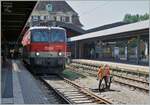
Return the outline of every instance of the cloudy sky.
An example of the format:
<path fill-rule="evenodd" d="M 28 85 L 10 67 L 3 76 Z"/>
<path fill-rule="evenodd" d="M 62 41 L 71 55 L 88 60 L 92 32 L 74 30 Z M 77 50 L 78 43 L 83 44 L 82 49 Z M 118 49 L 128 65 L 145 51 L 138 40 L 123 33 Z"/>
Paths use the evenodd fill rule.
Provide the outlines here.
<path fill-rule="evenodd" d="M 145 14 L 146 12 L 149 13 L 149 4 L 150 4 L 148 0 L 131 0 L 133 1 L 127 0 L 111 0 L 113 1 L 107 0 L 104 1 L 100 0 L 94 0 L 96 1 L 88 0 L 72 0 L 67 0 L 67 3 L 78 13 L 81 23 L 85 26 L 82 28 L 87 29 L 97 27 L 102 25 L 109 24 L 115 22 L 121 21 L 126 13 L 137 14 Z"/>

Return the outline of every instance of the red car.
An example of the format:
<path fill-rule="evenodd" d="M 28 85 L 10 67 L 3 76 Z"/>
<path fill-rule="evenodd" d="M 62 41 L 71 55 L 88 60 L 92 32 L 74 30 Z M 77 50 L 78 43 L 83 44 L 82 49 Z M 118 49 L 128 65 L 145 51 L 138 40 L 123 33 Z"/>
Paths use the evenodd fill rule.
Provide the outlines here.
<path fill-rule="evenodd" d="M 65 60 L 67 56 L 66 52 L 67 46 L 66 34 L 66 30 L 64 28 L 56 27 L 31 27 L 25 34 L 22 41 L 23 47 L 23 55 L 24 61 L 32 67 L 34 72 L 37 73 L 47 73 L 54 74 L 59 73 L 63 71 L 65 66 Z"/>

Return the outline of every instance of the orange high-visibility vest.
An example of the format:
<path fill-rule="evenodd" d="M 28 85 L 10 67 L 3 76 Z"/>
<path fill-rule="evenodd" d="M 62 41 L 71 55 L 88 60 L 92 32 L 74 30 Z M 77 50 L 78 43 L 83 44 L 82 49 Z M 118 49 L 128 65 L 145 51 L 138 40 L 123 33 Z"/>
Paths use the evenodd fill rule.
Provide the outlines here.
<path fill-rule="evenodd" d="M 105 75 L 104 68 L 100 67 L 98 70 L 97 76 L 98 74 L 98 79 L 102 79 Z"/>

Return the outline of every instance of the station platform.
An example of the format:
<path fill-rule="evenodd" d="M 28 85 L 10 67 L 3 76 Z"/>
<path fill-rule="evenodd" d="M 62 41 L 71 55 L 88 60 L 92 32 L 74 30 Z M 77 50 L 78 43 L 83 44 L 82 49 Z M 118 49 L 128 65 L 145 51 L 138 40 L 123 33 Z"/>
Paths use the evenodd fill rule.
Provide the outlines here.
<path fill-rule="evenodd" d="M 7 63 L 3 66 L 2 67 L 1 88 L 1 103 L 4 104 L 44 104 L 48 103 L 45 97 L 45 94 L 43 93 L 36 80 L 24 66 L 21 61 L 17 60 L 7 60 Z"/>
<path fill-rule="evenodd" d="M 145 74 L 149 74 L 149 66 L 145 66 L 137 65 L 130 64 L 118 63 L 106 61 L 100 61 L 94 60 L 80 59 L 72 59 L 72 62 L 82 63 L 92 65 L 96 65 L 96 66 L 108 64 L 111 68 L 115 69 L 119 69 L 129 71 L 137 72 L 141 72 Z"/>

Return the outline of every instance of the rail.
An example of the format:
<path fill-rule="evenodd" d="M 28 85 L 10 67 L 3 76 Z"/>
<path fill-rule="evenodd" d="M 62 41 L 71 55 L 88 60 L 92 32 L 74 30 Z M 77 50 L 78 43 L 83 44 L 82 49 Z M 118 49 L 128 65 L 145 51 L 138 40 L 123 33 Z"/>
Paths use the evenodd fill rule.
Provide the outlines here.
<path fill-rule="evenodd" d="M 149 82 L 147 81 L 143 81 L 138 79 L 132 78 L 134 77 L 129 77 L 121 75 L 115 74 L 114 73 L 111 75 L 114 75 L 112 76 L 116 78 L 114 79 L 113 80 L 113 81 L 121 84 L 128 85 L 128 86 L 136 88 L 147 92 L 148 94 L 149 90 Z M 79 73 L 79 71 L 83 71 L 94 76 L 97 76 L 97 70 L 93 70 L 92 67 L 85 66 L 87 67 L 83 68 L 85 67 L 78 65 L 80 66 L 75 65 L 71 65 L 69 66 L 65 66 L 68 68 L 74 71 Z M 125 82 L 126 81 L 128 82 Z"/>
<path fill-rule="evenodd" d="M 111 104 L 113 103 L 108 100 L 100 97 L 96 95 L 92 92 L 88 90 L 83 87 L 82 87 L 76 83 L 75 83 L 72 81 L 68 79 L 61 76 L 59 76 L 59 78 L 61 78 L 62 79 L 57 79 L 58 77 L 55 78 L 51 78 L 50 76 L 45 76 L 47 77 L 41 77 L 42 81 L 44 81 L 44 82 L 52 87 L 53 87 L 53 88 L 60 96 L 71 104 L 86 104 L 90 103 L 103 104 Z"/>

